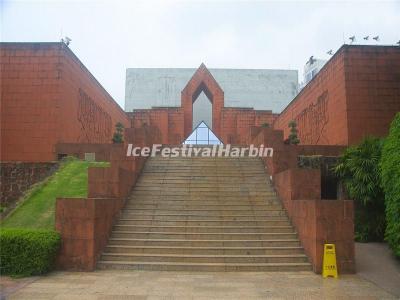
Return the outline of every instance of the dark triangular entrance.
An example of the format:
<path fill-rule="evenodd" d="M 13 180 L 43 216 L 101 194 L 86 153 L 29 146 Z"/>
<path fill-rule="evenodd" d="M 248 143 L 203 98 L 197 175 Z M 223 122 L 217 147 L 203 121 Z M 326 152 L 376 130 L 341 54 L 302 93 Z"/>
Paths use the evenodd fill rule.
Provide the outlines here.
<path fill-rule="evenodd" d="M 207 145 L 222 144 L 221 140 L 218 138 L 206 124 L 204 121 L 201 121 L 195 128 L 185 141 L 184 140 L 183 144 L 202 145 Z"/>

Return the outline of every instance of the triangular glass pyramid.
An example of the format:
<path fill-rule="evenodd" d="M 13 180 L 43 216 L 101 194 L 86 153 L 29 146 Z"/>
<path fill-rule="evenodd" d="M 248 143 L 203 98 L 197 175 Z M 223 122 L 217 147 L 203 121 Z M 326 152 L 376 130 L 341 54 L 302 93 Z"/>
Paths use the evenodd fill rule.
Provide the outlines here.
<path fill-rule="evenodd" d="M 201 121 L 183 143 L 185 144 L 200 145 L 207 145 L 222 144 L 221 140 L 218 138 L 206 124 L 204 121 Z"/>

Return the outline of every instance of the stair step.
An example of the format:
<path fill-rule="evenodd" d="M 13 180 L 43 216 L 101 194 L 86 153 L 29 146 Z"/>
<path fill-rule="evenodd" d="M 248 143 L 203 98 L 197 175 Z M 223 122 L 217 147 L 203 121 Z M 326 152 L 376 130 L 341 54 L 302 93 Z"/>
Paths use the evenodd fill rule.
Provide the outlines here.
<path fill-rule="evenodd" d="M 231 177 L 227 178 L 221 177 L 209 179 L 208 177 L 189 177 L 177 179 L 171 178 L 168 176 L 160 176 L 154 177 L 149 176 L 145 177 L 140 177 L 137 182 L 138 185 L 148 186 L 152 186 L 160 184 L 164 184 L 173 185 L 179 186 L 187 184 L 192 185 L 219 185 L 223 184 L 227 186 L 227 187 L 236 186 L 236 184 L 249 186 L 254 187 L 262 186 L 272 190 L 273 188 L 269 181 L 264 177 L 261 178 L 253 177 L 251 179 L 243 177 L 237 178 L 236 179 Z"/>
<path fill-rule="evenodd" d="M 225 184 L 206 185 L 208 184 L 197 184 L 199 185 L 184 184 L 180 185 L 167 183 L 160 183 L 157 187 L 152 185 L 141 185 L 137 186 L 137 191 L 142 190 L 147 190 L 156 191 L 163 190 L 196 191 L 204 191 L 202 190 L 209 191 L 207 190 L 220 192 L 222 190 L 237 191 L 241 191 L 242 189 L 249 190 L 255 192 L 262 192 L 274 194 L 274 190 L 264 186 L 243 187 L 241 188 L 236 185 L 235 187 L 230 187 L 222 186 Z"/>
<path fill-rule="evenodd" d="M 149 219 L 127 218 L 121 218 L 118 223 L 118 225 L 140 225 L 163 226 L 185 226 L 183 225 L 192 226 L 268 226 L 289 226 L 290 224 L 289 220 L 279 220 L 271 221 L 265 220 L 257 221 L 253 219 L 244 220 L 240 221 L 218 220 L 212 220 L 214 219 L 206 220 L 183 220 L 169 219 L 165 220 Z"/>
<path fill-rule="evenodd" d="M 184 271 L 281 271 L 312 270 L 295 231 L 283 207 L 276 194 L 260 158 L 235 158 L 225 157 L 211 158 L 189 157 L 166 158 L 159 156 L 148 159 L 124 208 L 119 219 L 114 226 L 111 236 L 98 264 L 98 268 L 109 269 L 157 270 Z"/>
<path fill-rule="evenodd" d="M 254 214 L 240 215 L 212 215 L 190 214 L 155 214 L 157 213 L 151 214 L 137 214 L 133 211 L 130 213 L 123 211 L 122 216 L 123 219 L 142 218 L 158 220 L 185 220 L 189 221 L 194 220 L 205 220 L 203 221 L 211 220 L 232 221 L 236 221 L 247 220 L 251 219 L 255 221 L 263 221 L 267 220 L 272 221 L 276 221 L 289 220 L 286 214 L 276 216 L 252 215 Z"/>
<path fill-rule="evenodd" d="M 219 199 L 223 198 L 236 199 L 242 199 L 247 197 L 263 199 L 270 199 L 277 196 L 273 193 L 260 193 L 249 191 L 222 192 L 216 191 L 209 191 L 205 192 L 195 191 L 174 191 L 164 190 L 154 191 L 136 190 L 130 195 L 137 198 L 140 197 L 146 198 L 153 197 L 162 197 L 194 199 L 213 199 L 217 198 Z"/>
<path fill-rule="evenodd" d="M 307 262 L 307 258 L 304 254 L 288 255 L 209 255 L 165 254 L 153 254 L 131 253 L 103 253 L 100 261 L 123 261 L 146 262 L 175 262 L 198 263 L 302 263 Z"/>
<path fill-rule="evenodd" d="M 257 205 L 255 206 L 264 205 L 277 205 L 282 206 L 280 202 L 276 200 L 249 200 L 247 199 L 231 201 L 221 200 L 207 200 L 177 199 L 173 200 L 160 198 L 146 199 L 141 199 L 143 198 L 137 199 L 133 198 L 128 200 L 127 205 L 171 205 L 193 205 L 212 206 L 216 205 L 221 206 L 221 205 L 228 206 L 226 205 L 233 206 L 240 206 L 245 205 L 250 206 Z"/>
<path fill-rule="evenodd" d="M 168 185 L 180 187 L 185 184 L 202 187 L 203 186 L 208 185 L 212 186 L 225 185 L 229 188 L 230 187 L 246 186 L 258 188 L 262 188 L 273 189 L 273 187 L 270 183 L 269 179 L 264 176 L 252 176 L 246 177 L 245 175 L 241 176 L 225 176 L 221 175 L 217 176 L 213 176 L 199 175 L 195 176 L 187 175 L 179 176 L 181 175 L 172 175 L 166 172 L 165 173 L 153 174 L 146 174 L 146 180 L 142 179 L 138 179 L 137 183 L 143 186 L 154 186 L 158 184 L 164 185 Z"/>
<path fill-rule="evenodd" d="M 219 174 L 209 174 L 212 172 L 201 174 L 197 174 L 193 177 L 193 173 L 182 174 L 181 172 L 151 172 L 153 173 L 147 172 L 142 172 L 141 176 L 151 177 L 155 179 L 162 179 L 168 177 L 168 179 L 181 180 L 186 180 L 192 176 L 192 180 L 201 180 L 206 179 L 213 182 L 225 180 L 223 181 L 235 180 L 239 182 L 242 182 L 246 180 L 251 180 L 248 178 L 255 178 L 264 176 L 266 175 L 261 173 L 255 174 L 256 173 L 246 174 L 236 174 L 232 173 L 228 174 L 229 173 Z"/>
<path fill-rule="evenodd" d="M 115 245 L 108 245 L 104 251 L 108 253 L 138 253 L 151 254 L 155 253 L 176 254 L 197 254 L 220 255 L 224 254 L 227 255 L 269 255 L 278 254 L 282 255 L 303 254 L 304 252 L 303 248 L 299 246 L 287 247 L 187 247 L 179 246 L 181 247 L 165 246 L 137 246 Z"/>
<path fill-rule="evenodd" d="M 169 210 L 167 211 L 178 210 L 186 210 L 207 211 L 226 211 L 226 210 L 230 211 L 239 210 L 239 211 L 246 210 L 282 210 L 282 206 L 278 204 L 238 204 L 234 205 L 226 204 L 211 204 L 207 205 L 203 204 L 163 204 L 160 200 L 160 202 L 156 204 L 128 203 L 125 207 L 125 209 L 136 210 L 146 210 L 144 209 L 154 210 L 155 209 L 160 211 Z"/>
<path fill-rule="evenodd" d="M 144 170 L 149 170 L 149 173 L 152 173 L 154 171 L 187 171 L 185 172 L 193 171 L 191 175 L 203 175 L 204 171 L 212 171 L 211 175 L 215 176 L 216 175 L 220 175 L 228 172 L 236 174 L 236 176 L 247 173 L 252 173 L 265 174 L 265 167 L 259 167 L 251 166 L 252 164 L 248 163 L 249 164 L 230 164 L 224 165 L 220 164 L 204 166 L 205 167 L 191 165 L 193 166 L 185 168 L 183 166 L 179 167 L 165 165 L 157 169 L 154 165 L 151 169 L 145 166 Z M 251 169 L 247 169 L 247 166 L 250 166 L 250 168 Z"/>
<path fill-rule="evenodd" d="M 148 166 L 187 166 L 185 167 L 192 166 L 198 166 L 202 167 L 207 166 L 229 166 L 233 165 L 236 166 L 247 165 L 260 166 L 260 160 L 243 159 L 229 160 L 217 159 L 211 160 L 207 160 L 203 158 L 198 158 L 186 159 L 181 157 L 177 160 L 167 159 L 161 158 L 163 159 L 154 159 L 152 158 L 148 160 Z"/>
<path fill-rule="evenodd" d="M 207 177 L 208 180 L 218 181 L 218 178 L 225 177 L 226 179 L 231 178 L 239 180 L 241 178 L 248 178 L 265 176 L 265 173 L 261 171 L 259 172 L 246 172 L 240 173 L 234 172 L 214 173 L 213 169 L 212 170 L 206 171 L 200 173 L 196 173 L 196 178 L 192 178 L 192 180 L 199 180 L 203 177 Z M 144 171 L 142 172 L 143 176 L 150 176 L 156 178 L 162 178 L 168 176 L 168 178 L 183 179 L 193 175 L 193 171 L 189 171 L 185 172 L 179 171 L 174 172 L 170 171 Z M 213 174 L 210 173 L 213 172 Z"/>
<path fill-rule="evenodd" d="M 280 271 L 310 271 L 312 266 L 308 263 L 265 263 L 261 264 L 241 263 L 243 264 L 235 263 L 190 263 L 158 262 L 145 262 L 123 261 L 100 261 L 97 266 L 101 269 L 114 269 L 137 270 L 172 271 L 201 271 L 210 272 L 214 271 L 231 272 L 239 271 L 246 272 L 257 271 L 261 272 Z"/>
<path fill-rule="evenodd" d="M 152 178 L 152 182 L 143 182 L 139 180 L 138 183 L 141 184 L 137 187 L 154 187 L 158 184 L 164 186 L 179 187 L 184 187 L 184 184 L 194 187 L 202 188 L 207 187 L 215 187 L 217 186 L 231 188 L 229 187 L 237 188 L 246 186 L 247 187 L 255 188 L 265 190 L 272 190 L 273 188 L 266 179 L 260 180 L 253 176 L 251 180 L 250 179 L 246 179 L 245 175 L 236 177 L 230 176 L 227 177 L 217 176 L 212 177 L 198 176 L 192 178 L 188 175 L 174 179 L 174 175 L 170 175 L 167 173 L 160 175 L 147 175 Z"/>
<path fill-rule="evenodd" d="M 229 209 L 222 210 L 218 210 L 213 208 L 209 208 L 205 207 L 185 209 L 165 208 L 128 208 L 130 207 L 125 208 L 125 211 L 134 211 L 138 212 L 142 211 L 147 212 L 160 212 L 167 213 L 180 212 L 181 215 L 188 213 L 188 214 L 202 212 L 207 213 L 207 212 L 219 214 L 223 212 L 225 214 L 235 214 L 239 212 L 244 213 L 253 213 L 257 212 L 259 214 L 270 212 L 275 212 L 279 213 L 286 212 L 280 207 L 274 207 L 266 206 L 265 208 L 259 209 L 260 208 L 250 206 L 249 208 L 243 209 L 235 209 L 229 206 Z"/>
<path fill-rule="evenodd" d="M 268 227 L 264 226 L 160 226 L 138 225 L 128 225 L 118 224 L 113 227 L 115 231 L 145 232 L 167 232 L 174 233 L 172 232 L 200 233 L 293 233 L 293 229 L 292 226 L 272 226 Z"/>
<path fill-rule="evenodd" d="M 240 187 L 238 183 L 235 187 L 228 187 L 224 186 L 224 183 L 218 184 L 207 185 L 207 183 L 203 184 L 194 185 L 190 184 L 184 184 L 180 185 L 167 183 L 164 183 L 157 186 L 149 185 L 140 185 L 135 187 L 135 191 L 147 191 L 151 192 L 164 191 L 176 191 L 180 193 L 194 191 L 203 193 L 208 192 L 218 192 L 220 193 L 229 192 L 233 194 L 236 192 L 242 191 L 253 192 L 253 193 L 274 194 L 274 190 L 264 186 L 254 187 L 244 186 Z"/>
<path fill-rule="evenodd" d="M 129 198 L 131 200 L 136 200 L 136 199 L 144 201 L 152 200 L 156 199 L 160 201 L 167 200 L 195 201 L 233 201 L 231 202 L 238 201 L 277 201 L 276 196 L 262 196 L 246 195 L 238 196 L 240 195 L 232 196 L 222 196 L 217 194 L 213 195 L 206 195 L 208 196 L 192 194 L 188 196 L 189 195 L 164 195 L 160 193 L 155 195 L 153 194 L 139 195 L 132 194 Z"/>
<path fill-rule="evenodd" d="M 248 188 L 244 189 L 225 189 L 221 187 L 215 188 L 210 187 L 201 189 L 202 188 L 192 189 L 190 187 L 182 188 L 173 188 L 169 189 L 165 187 L 160 187 L 156 189 L 152 189 L 149 187 L 138 187 L 134 189 L 133 194 L 156 194 L 162 191 L 168 194 L 173 195 L 186 195 L 192 193 L 199 193 L 202 195 L 215 195 L 216 191 L 220 196 L 228 196 L 239 197 L 238 192 L 245 192 L 248 194 L 258 196 L 274 196 L 276 193 L 271 190 L 266 189 L 258 190 Z"/>
<path fill-rule="evenodd" d="M 116 238 L 127 237 L 133 238 L 164 239 L 190 239 L 223 240 L 245 240 L 249 238 L 256 239 L 287 239 L 296 238 L 297 236 L 295 232 L 289 233 L 209 233 L 187 232 L 145 232 L 121 230 L 114 230 L 111 235 Z"/>
<path fill-rule="evenodd" d="M 274 209 L 276 210 L 212 210 L 197 210 L 193 209 L 189 210 L 183 210 L 151 209 L 133 209 L 125 208 L 123 214 L 126 215 L 132 214 L 136 215 L 145 216 L 151 215 L 168 216 L 210 216 L 214 217 L 219 216 L 232 217 L 247 216 L 245 217 L 262 216 L 266 217 L 275 216 L 285 216 L 286 212 L 283 210 Z"/>
<path fill-rule="evenodd" d="M 208 159 L 204 157 L 191 157 L 183 158 L 185 157 L 173 158 L 153 157 L 148 160 L 149 165 L 155 164 L 156 165 L 160 164 L 171 165 L 175 166 L 181 164 L 186 166 L 191 165 L 198 165 L 202 166 L 207 165 L 213 165 L 217 164 L 221 165 L 228 164 L 235 164 L 233 165 L 242 164 L 251 164 L 251 163 L 260 165 L 260 158 L 248 158 L 246 157 L 229 159 L 224 157 L 212 158 Z"/>
<path fill-rule="evenodd" d="M 299 240 L 294 238 L 290 239 L 277 239 L 237 240 L 220 240 L 180 239 L 163 239 L 133 238 L 129 237 L 121 238 L 117 238 L 112 236 L 109 240 L 109 245 L 119 245 L 142 246 L 173 246 L 177 247 L 180 246 L 215 247 L 283 247 L 300 246 Z"/>
<path fill-rule="evenodd" d="M 250 167 L 248 170 L 246 165 L 224 165 L 226 166 L 220 165 L 211 165 L 207 166 L 192 166 L 188 167 L 166 166 L 152 166 L 154 167 L 147 166 L 142 170 L 147 173 L 165 172 L 167 171 L 171 173 L 177 173 L 181 172 L 191 175 L 195 172 L 198 174 L 207 173 L 205 172 L 213 171 L 213 175 L 219 174 L 218 175 L 227 173 L 234 174 L 238 176 L 242 174 L 265 174 L 265 168 L 259 167 Z"/>

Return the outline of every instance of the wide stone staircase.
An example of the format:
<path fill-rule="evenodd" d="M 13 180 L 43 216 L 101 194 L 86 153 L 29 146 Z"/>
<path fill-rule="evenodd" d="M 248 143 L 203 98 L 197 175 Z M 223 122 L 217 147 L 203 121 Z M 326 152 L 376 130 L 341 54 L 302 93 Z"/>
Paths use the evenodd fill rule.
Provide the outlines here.
<path fill-rule="evenodd" d="M 147 160 L 143 171 L 118 221 L 115 225 L 111 236 L 98 264 L 101 269 L 168 270 L 175 271 L 281 271 L 312 270 L 295 232 L 265 173 L 262 161 L 258 158 L 244 157 L 240 158 L 216 157 L 168 158 L 157 156 Z"/>

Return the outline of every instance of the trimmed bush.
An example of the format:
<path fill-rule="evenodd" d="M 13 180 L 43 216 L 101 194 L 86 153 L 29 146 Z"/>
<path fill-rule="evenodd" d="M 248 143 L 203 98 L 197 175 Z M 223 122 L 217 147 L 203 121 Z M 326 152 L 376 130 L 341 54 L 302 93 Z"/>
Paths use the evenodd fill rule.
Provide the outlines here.
<path fill-rule="evenodd" d="M 294 145 L 296 145 L 300 143 L 300 141 L 298 137 L 298 132 L 297 125 L 296 121 L 292 120 L 291 120 L 288 125 L 288 126 L 290 129 L 290 133 L 288 137 L 288 143 Z"/>
<path fill-rule="evenodd" d="M 115 125 L 116 129 L 116 130 L 114 134 L 112 139 L 113 143 L 115 143 L 119 144 L 124 142 L 123 137 L 124 125 L 120 122 L 119 122 Z"/>
<path fill-rule="evenodd" d="M 386 226 L 385 238 L 389 245 L 393 249 L 395 256 L 400 257 L 400 113 L 397 114 L 391 125 L 390 132 L 385 141 L 382 152 L 381 164 L 382 174 L 382 185 L 385 192 L 386 214 L 387 228 Z"/>
<path fill-rule="evenodd" d="M 386 226 L 385 215 L 385 199 L 383 190 L 381 184 L 381 171 L 379 165 L 381 157 L 383 143 L 381 139 L 371 137 L 367 137 L 357 146 L 348 147 L 340 158 L 338 163 L 334 171 L 339 180 L 343 183 L 347 193 L 350 198 L 355 200 L 355 236 L 357 241 L 367 242 L 370 241 L 383 241 Z"/>
<path fill-rule="evenodd" d="M 9 229 L 1 229 L 0 234 L 0 270 L 1 274 L 15 276 L 26 276 L 43 274 L 51 270 L 53 266 L 57 252 L 61 241 L 60 236 L 57 232 L 48 230 Z"/>

